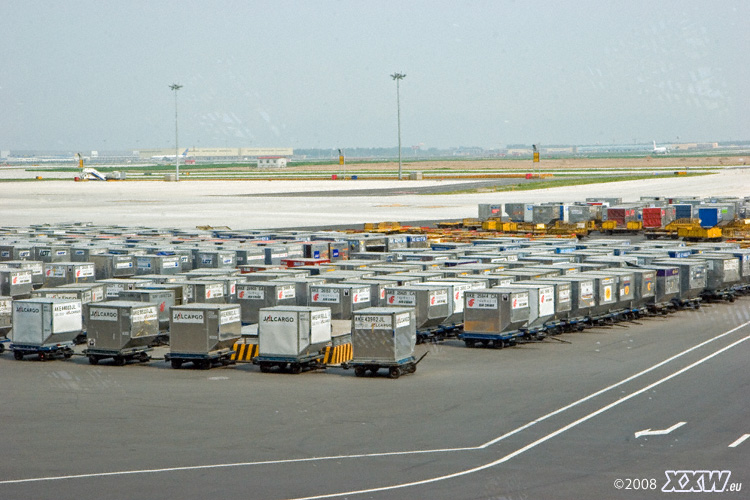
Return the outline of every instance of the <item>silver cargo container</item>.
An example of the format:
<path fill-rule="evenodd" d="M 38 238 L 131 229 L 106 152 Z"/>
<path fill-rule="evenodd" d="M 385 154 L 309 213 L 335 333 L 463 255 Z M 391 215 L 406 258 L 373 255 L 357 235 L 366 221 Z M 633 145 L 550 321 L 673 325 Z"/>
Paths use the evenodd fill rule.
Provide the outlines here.
<path fill-rule="evenodd" d="M 71 262 L 53 262 L 44 264 L 44 274 L 45 278 L 44 283 L 44 287 L 52 287 L 72 283 L 86 283 L 95 281 L 95 267 L 93 263 Z"/>
<path fill-rule="evenodd" d="M 158 274 L 163 275 L 174 275 L 182 272 L 180 256 L 176 255 L 144 255 L 135 257 L 136 263 L 136 275 Z"/>
<path fill-rule="evenodd" d="M 41 287 L 44 282 L 44 265 L 42 261 L 22 260 L 11 260 L 7 261 L 0 261 L 0 268 L 5 267 L 12 269 L 30 270 L 32 274 L 32 286 L 35 288 Z"/>
<path fill-rule="evenodd" d="M 434 286 L 424 287 L 410 285 L 402 287 L 386 287 L 386 301 L 389 307 L 395 306 L 400 307 L 415 307 L 416 326 L 417 330 L 429 329 L 438 326 L 452 314 L 451 305 L 448 294 L 449 290 L 447 286 Z"/>
<path fill-rule="evenodd" d="M 105 287 L 105 294 L 106 300 L 115 300 L 119 298 L 120 291 L 125 290 L 133 290 L 140 286 L 149 284 L 149 280 L 126 278 L 122 278 L 116 279 L 109 279 L 97 280 L 97 283 L 103 284 Z"/>
<path fill-rule="evenodd" d="M 135 266 L 135 256 L 130 255 L 102 254 L 90 256 L 89 261 L 93 263 L 95 268 L 95 276 L 97 280 L 126 277 L 130 277 L 136 275 Z"/>
<path fill-rule="evenodd" d="M 632 271 L 620 268 L 616 269 L 607 268 L 600 271 L 585 272 L 584 275 L 593 276 L 600 276 L 604 278 L 615 277 L 616 285 L 614 290 L 616 299 L 615 308 L 632 308 L 635 298 L 635 277 Z"/>
<path fill-rule="evenodd" d="M 653 262 L 656 265 L 665 265 L 679 267 L 680 285 L 680 290 L 679 299 L 684 302 L 698 298 L 703 290 L 707 288 L 707 263 L 705 260 L 689 258 L 671 258 Z"/>
<path fill-rule="evenodd" d="M 154 304 L 157 306 L 158 315 L 159 329 L 164 332 L 168 330 L 169 326 L 170 316 L 169 312 L 171 307 L 175 306 L 175 294 L 173 290 L 163 290 L 138 288 L 134 290 L 121 291 L 119 295 L 120 300 Z"/>
<path fill-rule="evenodd" d="M 373 307 L 354 312 L 352 319 L 352 337 L 353 363 L 393 364 L 400 362 L 413 356 L 416 340 L 416 323 L 415 312 L 413 308 L 394 307 Z"/>
<path fill-rule="evenodd" d="M 539 280 L 514 282 L 514 285 L 546 285 L 554 287 L 555 307 L 555 314 L 553 319 L 557 320 L 568 319 L 572 308 L 572 301 L 571 292 L 572 286 L 570 282 L 546 280 L 544 279 L 537 279 Z"/>
<path fill-rule="evenodd" d="M 288 357 L 299 357 L 319 353 L 331 340 L 331 310 L 326 307 L 298 306 L 275 306 L 259 310 L 258 335 L 259 356 Z"/>
<path fill-rule="evenodd" d="M 13 316 L 12 343 L 21 345 L 41 347 L 65 343 L 71 343 L 82 331 L 82 306 L 79 300 L 44 298 L 34 298 L 32 299 L 16 300 L 13 304 Z"/>
<path fill-rule="evenodd" d="M 654 302 L 656 293 L 656 272 L 653 270 L 629 267 L 621 269 L 609 269 L 606 271 L 621 276 L 627 276 L 631 273 L 633 279 L 631 287 L 633 290 L 633 298 L 630 306 L 635 309 L 640 309 Z M 627 283 L 623 282 L 621 277 L 620 286 L 621 290 L 620 295 L 624 294 L 622 289 L 627 287 Z M 627 294 L 627 289 L 623 291 Z"/>
<path fill-rule="evenodd" d="M 656 293 L 654 301 L 656 307 L 662 309 L 666 306 L 672 304 L 673 300 L 679 300 L 681 289 L 681 283 L 680 270 L 678 266 L 667 264 L 659 265 L 655 264 L 649 265 L 639 265 L 640 268 L 649 269 L 656 271 Z"/>
<path fill-rule="evenodd" d="M 309 306 L 329 307 L 331 311 L 331 318 L 335 320 L 350 320 L 353 312 L 365 308 L 371 307 L 371 290 L 368 284 L 355 285 L 330 283 L 330 284 L 315 285 L 310 287 L 310 295 Z"/>
<path fill-rule="evenodd" d="M 232 251 L 212 251 L 198 250 L 195 255 L 195 268 L 225 268 L 234 269 L 237 264 L 236 257 L 237 259 L 236 253 Z"/>
<path fill-rule="evenodd" d="M 296 305 L 301 306 L 305 306 L 309 305 L 310 293 L 310 287 L 318 285 L 322 285 L 326 283 L 326 280 L 319 276 L 315 277 L 293 278 L 286 278 L 274 280 L 270 280 L 269 282 L 290 283 L 294 283 L 295 287 Z"/>
<path fill-rule="evenodd" d="M 9 296 L 16 298 L 28 297 L 31 293 L 33 289 L 33 277 L 31 269 L 24 269 L 6 268 L 0 267 L 0 295 Z"/>
<path fill-rule="evenodd" d="M 593 309 L 596 305 L 596 300 L 594 291 L 595 283 L 593 278 L 584 276 L 580 274 L 573 274 L 559 277 L 544 278 L 545 281 L 569 283 L 571 287 L 571 307 L 570 318 L 579 320 L 589 317 Z"/>
<path fill-rule="evenodd" d="M 358 285 L 364 285 L 370 287 L 370 299 L 372 307 L 383 307 L 387 306 L 385 289 L 391 285 L 383 281 L 371 280 L 369 281 L 352 279 L 351 280 L 342 281 L 341 284 Z"/>
<path fill-rule="evenodd" d="M 219 281 L 188 280 L 182 283 L 187 286 L 188 294 L 188 303 L 204 303 L 221 304 L 226 303 L 224 292 L 224 284 Z"/>
<path fill-rule="evenodd" d="M 527 323 L 523 326 L 531 331 L 535 332 L 544 327 L 545 323 L 555 317 L 555 289 L 553 285 L 539 284 L 521 284 L 515 282 L 511 285 L 494 288 L 501 291 L 512 292 L 527 291 L 529 299 L 529 317 Z"/>
<path fill-rule="evenodd" d="M 241 321 L 245 324 L 258 323 L 259 309 L 277 306 L 293 306 L 297 305 L 296 293 L 296 284 L 292 282 L 274 281 L 252 281 L 237 285 L 237 296 L 236 301 L 241 307 Z"/>
<path fill-rule="evenodd" d="M 110 301 L 96 304 L 89 307 L 87 322 L 88 328 L 87 334 L 88 346 L 97 350 L 120 350 L 148 346 L 157 336 L 159 332 L 157 306 L 153 304 L 145 304 L 141 302 L 123 301 Z"/>
<path fill-rule="evenodd" d="M 171 308 L 170 326 L 170 354 L 208 355 L 213 351 L 232 348 L 233 344 L 241 337 L 240 306 L 233 304 L 190 304 L 181 306 L 175 306 Z"/>
<path fill-rule="evenodd" d="M 487 288 L 480 283 L 474 282 L 460 282 L 456 281 L 452 282 L 439 280 L 435 280 L 417 284 L 413 286 L 444 286 L 448 287 L 448 293 L 451 304 L 451 314 L 444 320 L 442 324 L 448 326 L 458 325 L 464 323 L 464 295 L 466 291 L 483 289 Z"/>
<path fill-rule="evenodd" d="M 10 244 L 0 245 L 0 262 L 12 260 L 32 260 L 34 252 L 31 245 L 21 244 L 15 243 L 17 244 Z"/>
<path fill-rule="evenodd" d="M 243 283 L 247 281 L 245 277 L 241 276 L 236 276 L 222 277 L 217 276 L 213 277 L 209 277 L 197 278 L 196 281 L 205 281 L 220 282 L 223 284 L 224 300 L 228 303 L 236 302 L 237 290 L 237 286 L 239 283 Z"/>
<path fill-rule="evenodd" d="M 596 317 L 608 314 L 618 307 L 624 307 L 624 304 L 618 304 L 618 292 L 617 288 L 618 282 L 618 277 L 610 273 L 606 273 L 607 270 L 603 269 L 601 273 L 593 271 L 587 271 L 580 274 L 584 277 L 592 278 L 594 282 L 594 294 L 596 302 L 596 306 L 591 311 L 591 316 Z"/>
<path fill-rule="evenodd" d="M 706 289 L 710 291 L 714 291 L 730 289 L 734 285 L 740 283 L 740 263 L 738 259 L 731 255 L 727 255 L 711 253 L 712 254 L 703 253 L 689 257 L 691 258 L 705 260 L 707 265 L 707 272 Z"/>
<path fill-rule="evenodd" d="M 0 296 L 0 336 L 6 337 L 10 331 L 12 326 L 12 321 L 13 309 L 12 307 L 13 301 L 12 297 L 4 296 Z"/>
<path fill-rule="evenodd" d="M 501 202 L 496 204 L 478 204 L 478 217 L 480 221 L 484 221 L 490 218 L 501 218 L 503 215 L 503 208 Z"/>
<path fill-rule="evenodd" d="M 491 336 L 516 331 L 520 328 L 529 320 L 530 314 L 529 294 L 528 290 L 507 290 L 494 288 L 486 290 L 468 291 L 464 294 L 465 303 L 464 308 L 464 332 L 474 335 L 486 335 Z"/>
<path fill-rule="evenodd" d="M 188 295 L 188 285 L 184 284 L 184 282 L 169 282 L 167 283 L 151 283 L 138 286 L 137 289 L 156 290 L 171 290 L 174 294 L 174 305 L 183 305 L 188 303 L 187 299 Z"/>
<path fill-rule="evenodd" d="M 57 262 L 64 262 L 70 260 L 70 245 L 58 245 L 54 244 L 48 245 L 38 244 L 40 245 L 34 245 L 33 249 L 34 253 L 34 260 L 42 261 L 46 263 Z"/>

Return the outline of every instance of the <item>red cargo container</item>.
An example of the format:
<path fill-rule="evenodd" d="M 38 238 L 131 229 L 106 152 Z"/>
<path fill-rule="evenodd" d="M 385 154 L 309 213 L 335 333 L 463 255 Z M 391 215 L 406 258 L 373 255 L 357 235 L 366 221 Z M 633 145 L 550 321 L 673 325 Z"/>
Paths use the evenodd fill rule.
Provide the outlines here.
<path fill-rule="evenodd" d="M 329 259 L 315 258 L 286 258 L 280 260 L 280 263 L 290 268 L 305 266 L 314 265 L 319 265 L 327 263 L 331 263 Z"/>
<path fill-rule="evenodd" d="M 637 220 L 637 212 L 636 208 L 630 207 L 609 207 L 606 211 L 606 216 L 603 220 L 616 221 L 618 226 L 626 226 L 628 222 Z"/>
<path fill-rule="evenodd" d="M 675 219 L 675 207 L 669 207 L 664 208 L 658 207 L 645 207 L 642 209 L 643 227 L 646 228 L 662 228 Z"/>

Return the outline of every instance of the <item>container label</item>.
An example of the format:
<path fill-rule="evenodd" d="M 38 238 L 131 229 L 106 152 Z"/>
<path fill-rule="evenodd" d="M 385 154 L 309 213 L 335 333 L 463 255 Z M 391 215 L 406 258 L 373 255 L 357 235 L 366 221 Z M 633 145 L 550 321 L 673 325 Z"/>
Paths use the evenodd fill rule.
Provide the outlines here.
<path fill-rule="evenodd" d="M 330 324 L 331 320 L 331 314 L 330 310 L 326 310 L 322 311 L 318 311 L 311 314 L 311 326 L 313 327 L 317 326 Z"/>
<path fill-rule="evenodd" d="M 366 303 L 370 302 L 370 289 L 364 289 L 357 292 L 354 292 L 352 300 L 352 304 Z"/>
<path fill-rule="evenodd" d="M 297 316 L 291 313 L 280 313 L 276 313 L 268 314 L 260 318 L 261 323 L 295 323 Z"/>
<path fill-rule="evenodd" d="M 243 288 L 239 290 L 237 295 L 239 299 L 252 300 L 264 300 L 265 296 L 265 291 L 261 288 Z"/>
<path fill-rule="evenodd" d="M 89 320 L 105 321 L 109 321 L 116 322 L 118 319 L 118 310 L 113 308 L 97 308 L 91 307 L 89 310 Z"/>
<path fill-rule="evenodd" d="M 6 258 L 10 257 L 10 251 L 5 250 L 1 252 L 0 253 L 0 257 Z"/>
<path fill-rule="evenodd" d="M 162 263 L 162 267 L 166 269 L 179 267 L 180 263 L 179 264 L 179 259 L 175 259 L 173 260 L 163 260 Z"/>
<path fill-rule="evenodd" d="M 416 294 L 413 292 L 393 290 L 394 291 L 387 292 L 387 302 L 389 305 L 404 306 L 416 306 Z"/>
<path fill-rule="evenodd" d="M 140 322 L 150 322 L 158 320 L 158 314 L 155 308 L 149 308 L 134 309 L 131 314 L 131 320 L 133 323 Z"/>
<path fill-rule="evenodd" d="M 223 310 L 220 313 L 220 325 L 224 325 L 227 324 L 240 322 L 240 308 L 231 308 L 233 309 Z"/>
<path fill-rule="evenodd" d="M 512 298 L 512 309 L 518 309 L 525 308 L 529 306 L 529 302 L 528 295 L 517 295 Z"/>
<path fill-rule="evenodd" d="M 207 299 L 216 298 L 220 298 L 224 296 L 223 289 L 223 284 L 210 284 L 205 286 L 205 298 Z"/>
<path fill-rule="evenodd" d="M 80 316 L 82 312 L 82 307 L 81 302 L 76 301 L 62 304 L 53 304 L 53 316 L 58 317 L 73 316 L 77 315 Z"/>
<path fill-rule="evenodd" d="M 28 284 L 32 283 L 32 272 L 26 273 L 18 273 L 13 276 L 12 280 L 12 284 L 17 285 Z"/>
<path fill-rule="evenodd" d="M 133 263 L 131 259 L 127 261 L 119 261 L 115 263 L 115 268 L 118 269 L 130 269 L 133 267 Z"/>
<path fill-rule="evenodd" d="M 0 300 L 0 316 L 4 316 L 12 314 L 12 301 L 10 300 Z"/>
<path fill-rule="evenodd" d="M 604 298 L 607 302 L 608 301 L 612 300 L 613 296 L 613 289 L 612 285 L 608 285 L 604 287 Z"/>
<path fill-rule="evenodd" d="M 152 259 L 146 258 L 138 258 L 137 261 L 137 267 L 140 269 L 149 269 L 152 267 L 151 260 Z"/>
<path fill-rule="evenodd" d="M 355 330 L 371 330 L 375 329 L 380 330 L 389 330 L 393 329 L 392 315 L 355 315 L 354 326 Z M 407 318 L 407 326 L 408 324 L 408 314 L 406 314 Z"/>
<path fill-rule="evenodd" d="M 448 295 L 447 291 L 436 291 L 431 294 L 430 301 L 430 305 L 433 306 L 448 304 Z"/>
<path fill-rule="evenodd" d="M 119 292 L 125 290 L 125 284 L 119 284 L 109 283 L 105 286 L 107 287 L 106 296 L 108 298 L 115 298 L 119 296 Z"/>
<path fill-rule="evenodd" d="M 204 311 L 181 311 L 177 310 L 172 312 L 172 321 L 176 323 L 204 323 Z"/>
<path fill-rule="evenodd" d="M 56 292 L 54 293 L 46 293 L 43 295 L 47 298 L 73 299 L 79 299 L 78 294 L 73 292 L 73 293 L 69 292 L 69 293 Z"/>
<path fill-rule="evenodd" d="M 565 302 L 570 300 L 570 290 L 568 289 L 563 289 L 559 291 L 558 297 L 560 302 Z"/>
<path fill-rule="evenodd" d="M 46 277 L 64 278 L 66 275 L 66 270 L 64 266 L 55 266 L 53 267 L 48 267 L 45 272 Z"/>
<path fill-rule="evenodd" d="M 594 292 L 593 283 L 582 283 L 580 286 L 580 293 L 582 299 L 589 300 L 593 298 Z"/>
<path fill-rule="evenodd" d="M 277 294 L 279 299 L 292 299 L 296 297 L 295 291 L 296 289 L 294 285 L 289 285 L 291 286 L 286 286 L 279 289 L 278 294 Z"/>
<path fill-rule="evenodd" d="M 312 293 L 312 302 L 321 303 L 340 303 L 340 295 L 338 290 L 325 290 Z"/>
<path fill-rule="evenodd" d="M 475 296 L 467 297 L 466 304 L 467 308 L 476 309 L 498 309 L 498 299 L 496 295 L 484 296 L 479 296 Z"/>
<path fill-rule="evenodd" d="M 78 267 L 76 270 L 76 274 L 75 274 L 77 278 L 94 277 L 95 273 L 94 274 L 95 269 L 93 265 L 91 266 L 86 266 Z"/>
<path fill-rule="evenodd" d="M 233 259 L 230 257 L 224 257 L 222 261 L 223 264 L 225 265 L 229 265 L 233 264 Z"/>

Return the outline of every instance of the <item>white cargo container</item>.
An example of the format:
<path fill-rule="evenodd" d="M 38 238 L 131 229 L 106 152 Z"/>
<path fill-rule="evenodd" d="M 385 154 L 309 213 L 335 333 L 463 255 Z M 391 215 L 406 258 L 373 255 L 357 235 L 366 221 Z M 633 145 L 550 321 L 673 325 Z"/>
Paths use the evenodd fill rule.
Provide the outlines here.
<path fill-rule="evenodd" d="M 12 346 L 16 359 L 21 359 L 27 354 L 38 354 L 41 360 L 46 359 L 48 355 L 61 354 L 69 358 L 73 353 L 72 349 L 73 341 L 82 331 L 82 305 L 80 300 L 45 298 L 35 298 L 13 301 L 13 311 Z"/>
<path fill-rule="evenodd" d="M 331 342 L 331 310 L 327 307 L 299 306 L 277 306 L 260 309 L 259 314 L 258 332 L 259 356 L 252 361 L 265 373 L 275 366 L 284 370 L 288 365 L 293 373 L 300 373 L 303 368 L 316 368 L 324 365 L 324 347 Z"/>

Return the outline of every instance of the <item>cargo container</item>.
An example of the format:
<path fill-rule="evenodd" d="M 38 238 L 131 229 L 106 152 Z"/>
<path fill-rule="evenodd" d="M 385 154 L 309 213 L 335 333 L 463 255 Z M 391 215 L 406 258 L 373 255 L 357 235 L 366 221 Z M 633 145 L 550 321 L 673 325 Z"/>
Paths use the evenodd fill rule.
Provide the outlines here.
<path fill-rule="evenodd" d="M 100 360 L 112 358 L 115 365 L 122 366 L 128 361 L 134 360 L 145 362 L 150 359 L 148 352 L 152 350 L 150 344 L 157 338 L 159 331 L 158 308 L 156 304 L 145 304 L 141 302 L 123 301 L 110 301 L 96 304 L 88 308 L 87 329 L 88 347 L 83 353 L 88 356 L 90 364 L 96 365 Z"/>
<path fill-rule="evenodd" d="M 316 241 L 314 242 L 308 242 L 302 243 L 303 253 L 302 257 L 309 259 L 322 259 L 330 263 L 329 252 L 329 242 L 325 241 Z M 283 258 L 281 262 L 283 265 L 283 260 L 288 260 Z"/>
<path fill-rule="evenodd" d="M 94 264 L 95 272 L 95 278 L 98 280 L 115 278 L 130 277 L 136 275 L 135 262 L 136 257 L 132 255 L 99 254 L 89 256 L 88 261 Z"/>
<path fill-rule="evenodd" d="M 73 341 L 82 331 L 82 311 L 81 302 L 77 300 L 46 298 L 15 300 L 13 304 L 12 333 L 12 348 L 15 359 L 20 360 L 27 355 L 38 355 L 39 359 L 43 361 L 61 355 L 67 359 L 73 355 Z"/>
<path fill-rule="evenodd" d="M 150 283 L 136 287 L 137 289 L 154 290 L 168 290 L 174 292 L 174 305 L 184 305 L 188 303 L 189 286 L 183 282 L 170 282 L 166 283 Z"/>
<path fill-rule="evenodd" d="M 571 289 L 571 309 L 568 321 L 572 328 L 582 330 L 586 323 L 590 321 L 591 314 L 596 304 L 596 299 L 594 291 L 595 283 L 593 278 L 578 274 L 572 274 L 559 277 L 543 278 L 545 281 L 566 283 L 570 285 Z"/>
<path fill-rule="evenodd" d="M 554 317 L 544 323 L 547 333 L 558 333 L 564 330 L 568 324 L 572 307 L 572 301 L 571 292 L 572 286 L 570 282 L 546 280 L 544 279 L 524 281 L 515 282 L 513 286 L 538 285 L 551 286 L 554 290 Z"/>
<path fill-rule="evenodd" d="M 697 216 L 700 221 L 700 226 L 703 228 L 712 228 L 718 225 L 721 220 L 721 210 L 717 207 L 699 207 L 697 211 Z"/>
<path fill-rule="evenodd" d="M 74 283 L 86 283 L 95 281 L 95 267 L 93 263 L 73 262 L 55 262 L 44 264 L 44 287 L 53 287 L 65 284 Z"/>
<path fill-rule="evenodd" d="M 259 355 L 252 362 L 259 365 L 262 372 L 268 372 L 274 366 L 284 370 L 288 366 L 293 373 L 299 373 L 303 370 L 323 367 L 324 349 L 331 340 L 331 310 L 327 307 L 303 306 L 277 306 L 261 309 L 259 313 L 258 333 Z"/>
<path fill-rule="evenodd" d="M 120 300 L 153 304 L 157 306 L 159 332 L 167 332 L 169 328 L 170 314 L 170 308 L 176 305 L 174 290 L 164 289 L 154 289 L 138 288 L 134 290 L 121 291 L 119 295 Z"/>
<path fill-rule="evenodd" d="M 697 308 L 700 304 L 700 300 L 701 293 L 707 288 L 707 263 L 703 260 L 687 258 L 672 258 L 654 261 L 654 265 L 663 265 L 674 266 L 679 269 L 680 283 L 680 294 L 674 300 L 676 305 L 682 307 L 691 306 Z"/>
<path fill-rule="evenodd" d="M 143 275 L 154 274 L 165 275 L 175 275 L 182 272 L 180 257 L 176 255 L 145 255 L 135 257 L 136 263 L 136 275 Z"/>
<path fill-rule="evenodd" d="M 0 267 L 0 295 L 5 296 L 9 296 L 15 298 L 28 298 L 33 289 L 33 277 L 31 269 L 20 269 Z"/>
<path fill-rule="evenodd" d="M 12 297 L 4 296 L 0 296 L 0 335 L 3 339 L 0 343 L 0 353 L 4 352 L 5 348 L 5 340 L 10 332 L 12 327 L 12 320 L 13 310 L 12 306 L 13 301 Z"/>
<path fill-rule="evenodd" d="M 603 220 L 608 221 L 615 221 L 618 227 L 626 227 L 628 222 L 634 222 L 638 220 L 638 211 L 637 207 L 631 206 L 610 206 L 603 211 Z"/>
<path fill-rule="evenodd" d="M 702 297 L 707 300 L 719 298 L 726 300 L 734 301 L 733 287 L 740 283 L 740 264 L 738 259 L 733 256 L 713 253 L 700 253 L 689 258 L 703 260 L 706 262 L 706 289 Z"/>
<path fill-rule="evenodd" d="M 171 307 L 170 330 L 170 352 L 165 355 L 165 361 L 170 362 L 173 368 L 179 368 L 186 362 L 192 362 L 194 366 L 203 369 L 209 369 L 214 363 L 228 364 L 232 361 L 233 345 L 241 336 L 240 306 L 233 304 L 191 304 Z"/>
<path fill-rule="evenodd" d="M 429 330 L 437 327 L 452 314 L 448 293 L 448 286 L 436 286 L 422 287 L 410 285 L 409 286 L 391 287 L 386 287 L 386 301 L 389 307 L 415 307 L 415 317 L 418 340 L 429 336 Z"/>
<path fill-rule="evenodd" d="M 510 285 L 493 288 L 502 291 L 512 292 L 527 291 L 529 299 L 529 316 L 528 320 L 521 328 L 523 332 L 536 336 L 543 334 L 546 328 L 545 325 L 547 321 L 554 319 L 555 313 L 555 289 L 553 285 L 539 284 L 526 284 L 515 282 Z"/>
<path fill-rule="evenodd" d="M 436 279 L 417 284 L 411 286 L 418 286 L 431 287 L 436 286 L 447 287 L 449 300 L 451 304 L 451 313 L 439 326 L 444 327 L 445 331 L 440 334 L 447 334 L 454 328 L 463 324 L 464 320 L 464 295 L 466 291 L 486 288 L 477 283 L 461 282 L 453 282 Z"/>
<path fill-rule="evenodd" d="M 503 209 L 502 204 L 478 204 L 478 217 L 481 222 L 490 218 L 501 218 L 503 215 Z"/>
<path fill-rule="evenodd" d="M 688 219 L 693 217 L 693 205 L 689 204 L 673 204 L 672 207 L 674 207 L 675 213 L 675 219 Z"/>
<path fill-rule="evenodd" d="M 368 371 L 374 375 L 381 369 L 387 369 L 390 378 L 397 378 L 406 373 L 415 373 L 417 362 L 414 357 L 417 328 L 414 308 L 392 307 L 372 307 L 355 312 L 352 319 L 352 336 L 353 360 L 346 365 L 353 367 L 356 376 L 363 377 Z"/>
<path fill-rule="evenodd" d="M 368 284 L 357 285 L 329 283 L 310 287 L 310 295 L 309 306 L 327 307 L 330 308 L 332 319 L 343 320 L 347 320 L 351 319 L 353 312 L 362 309 L 371 307 L 371 290 Z"/>
<path fill-rule="evenodd" d="M 464 295 L 465 302 L 464 309 L 464 332 L 458 335 L 465 343 L 467 347 L 473 347 L 478 342 L 485 346 L 491 345 L 497 348 L 516 343 L 517 339 L 523 335 L 520 329 L 530 319 L 530 300 L 528 290 L 520 290 L 515 291 L 499 289 L 490 289 L 478 291 L 467 291 Z"/>
<path fill-rule="evenodd" d="M 408 248 L 412 249 L 423 248 L 430 248 L 430 243 L 428 237 L 425 235 L 406 235 Z"/>
<path fill-rule="evenodd" d="M 224 292 L 224 283 L 220 281 L 197 280 L 192 280 L 184 281 L 183 284 L 187 286 L 188 293 L 187 298 L 189 304 L 196 303 L 204 303 L 221 304 L 226 303 Z"/>
<path fill-rule="evenodd" d="M 601 269 L 596 271 L 588 271 L 581 273 L 581 277 L 592 278 L 594 282 L 594 294 L 596 305 L 590 310 L 590 316 L 593 321 L 599 321 L 608 320 L 614 318 L 617 309 L 625 306 L 622 303 L 618 304 L 618 292 L 617 287 L 618 283 L 618 279 L 613 273 L 607 273 L 608 269 Z"/>
<path fill-rule="evenodd" d="M 651 311 L 665 313 L 670 309 L 674 307 L 680 296 L 681 288 L 681 283 L 680 270 L 678 266 L 667 264 L 658 265 L 656 264 L 639 264 L 639 268 L 650 269 L 656 271 L 656 294 L 654 298 L 654 303 L 649 305 Z"/>
<path fill-rule="evenodd" d="M 44 265 L 42 261 L 22 260 L 9 260 L 7 261 L 0 261 L 0 268 L 5 268 L 26 270 L 30 270 L 32 274 L 32 288 L 38 288 L 44 285 Z"/>
<path fill-rule="evenodd" d="M 6 244 L 4 245 L 0 245 L 0 262 L 15 260 L 32 260 L 34 255 L 33 248 L 31 245 L 19 244 Z"/>
<path fill-rule="evenodd" d="M 347 260 L 349 257 L 349 244 L 345 241 L 332 241 L 328 243 L 328 250 L 329 260 L 332 262 Z"/>
<path fill-rule="evenodd" d="M 302 278 L 286 278 L 275 280 L 270 280 L 269 283 L 294 283 L 295 289 L 296 305 L 301 306 L 305 306 L 309 305 L 310 295 L 310 287 L 317 285 L 322 285 L 327 283 L 327 280 L 320 277 L 306 277 Z"/>
<path fill-rule="evenodd" d="M 70 260 L 70 245 L 33 245 L 34 259 L 45 263 L 58 262 L 65 262 Z"/>
<path fill-rule="evenodd" d="M 642 219 L 644 228 L 662 228 L 671 222 L 676 219 L 676 210 L 672 205 L 667 207 L 644 207 L 642 210 Z"/>
<path fill-rule="evenodd" d="M 239 284 L 237 288 L 237 296 L 236 301 L 241 307 L 241 322 L 244 324 L 258 323 L 259 311 L 263 308 L 278 306 L 293 306 L 297 305 L 296 293 L 296 284 L 292 282 L 278 281 L 253 281 Z"/>

